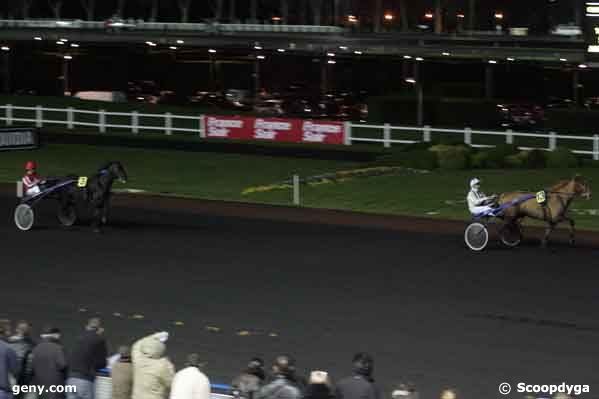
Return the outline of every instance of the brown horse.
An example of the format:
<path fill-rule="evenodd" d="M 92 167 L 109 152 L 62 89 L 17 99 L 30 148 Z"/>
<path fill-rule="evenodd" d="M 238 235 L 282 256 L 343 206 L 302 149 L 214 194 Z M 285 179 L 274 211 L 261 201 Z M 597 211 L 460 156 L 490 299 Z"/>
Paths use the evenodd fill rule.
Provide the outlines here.
<path fill-rule="evenodd" d="M 574 245 L 575 221 L 566 214 L 574 198 L 580 197 L 587 199 L 591 199 L 591 191 L 587 183 L 578 175 L 570 180 L 563 180 L 553 185 L 550 189 L 546 191 L 546 202 L 543 204 L 539 203 L 534 197 L 517 205 L 507 208 L 504 212 L 503 216 L 506 224 L 518 224 L 523 218 L 528 217 L 546 222 L 547 226 L 542 242 L 543 247 L 547 245 L 549 236 L 557 224 L 566 221 L 570 223 L 570 243 Z M 510 192 L 502 194 L 499 198 L 499 203 L 503 204 L 534 193 L 520 192 Z"/>

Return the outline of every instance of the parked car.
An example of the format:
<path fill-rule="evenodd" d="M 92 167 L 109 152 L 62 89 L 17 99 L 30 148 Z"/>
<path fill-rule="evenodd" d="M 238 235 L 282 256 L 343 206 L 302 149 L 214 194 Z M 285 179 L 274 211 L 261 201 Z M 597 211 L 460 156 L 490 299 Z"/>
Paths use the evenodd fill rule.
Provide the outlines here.
<path fill-rule="evenodd" d="M 571 99 L 567 98 L 565 98 L 551 97 L 545 106 L 546 109 L 557 109 L 576 108 L 576 102 Z"/>
<path fill-rule="evenodd" d="M 591 97 L 586 99 L 584 104 L 585 108 L 592 110 L 599 110 L 599 97 Z"/>
<path fill-rule="evenodd" d="M 254 112 L 255 112 L 261 115 L 268 116 L 282 116 L 286 114 L 283 108 L 283 100 L 279 99 L 265 99 L 263 100 L 259 100 L 254 104 L 253 108 Z"/>
<path fill-rule="evenodd" d="M 508 128 L 522 130 L 539 129 L 543 127 L 545 119 L 543 108 L 541 106 L 529 104 L 498 104 L 497 106 L 499 113 L 500 125 L 504 128 Z"/>

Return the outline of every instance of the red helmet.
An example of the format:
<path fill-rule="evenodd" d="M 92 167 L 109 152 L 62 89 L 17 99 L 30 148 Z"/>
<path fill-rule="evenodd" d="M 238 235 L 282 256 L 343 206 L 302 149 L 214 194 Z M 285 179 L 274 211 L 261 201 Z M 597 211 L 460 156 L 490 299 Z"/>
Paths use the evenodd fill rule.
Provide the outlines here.
<path fill-rule="evenodd" d="M 37 169 L 37 166 L 35 162 L 33 161 L 28 161 L 25 165 L 25 170 L 32 170 Z"/>

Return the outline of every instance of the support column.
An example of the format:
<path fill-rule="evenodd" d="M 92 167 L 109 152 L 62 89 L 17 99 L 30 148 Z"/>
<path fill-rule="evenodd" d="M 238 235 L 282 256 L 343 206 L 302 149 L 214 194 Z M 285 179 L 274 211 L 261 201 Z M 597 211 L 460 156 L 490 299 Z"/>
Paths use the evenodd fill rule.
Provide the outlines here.
<path fill-rule="evenodd" d="M 490 63 L 485 66 L 485 97 L 488 99 L 492 99 L 494 96 L 494 78 L 493 67 Z"/>
<path fill-rule="evenodd" d="M 579 96 L 580 90 L 579 91 L 580 85 L 580 74 L 579 70 L 575 69 L 572 74 L 572 99 L 576 105 L 578 107 L 580 103 L 580 94 Z"/>

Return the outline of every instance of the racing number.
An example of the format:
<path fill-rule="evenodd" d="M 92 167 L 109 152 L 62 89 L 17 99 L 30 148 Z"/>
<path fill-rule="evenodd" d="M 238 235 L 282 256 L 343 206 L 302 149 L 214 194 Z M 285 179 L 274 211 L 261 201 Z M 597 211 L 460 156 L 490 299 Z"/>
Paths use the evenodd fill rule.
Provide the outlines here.
<path fill-rule="evenodd" d="M 86 176 L 82 176 L 78 178 L 77 186 L 81 188 L 85 188 L 87 185 L 88 179 Z"/>
<path fill-rule="evenodd" d="M 546 192 L 544 190 L 536 193 L 536 199 L 537 203 L 541 204 L 545 204 L 547 200 L 546 196 Z"/>

